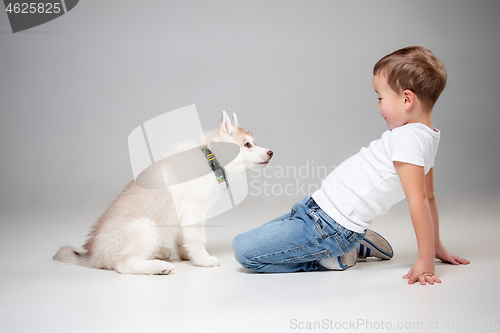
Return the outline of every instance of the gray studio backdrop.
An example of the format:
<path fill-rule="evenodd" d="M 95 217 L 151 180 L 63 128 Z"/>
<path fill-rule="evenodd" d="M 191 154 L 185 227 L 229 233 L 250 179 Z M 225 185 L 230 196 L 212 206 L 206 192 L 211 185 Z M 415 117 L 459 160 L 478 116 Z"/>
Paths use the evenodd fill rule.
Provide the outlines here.
<path fill-rule="evenodd" d="M 0 208 L 3 215 L 24 213 L 43 214 L 64 209 L 77 212 L 90 207 L 104 209 L 132 177 L 127 145 L 128 134 L 142 123 L 162 113 L 196 103 L 204 130 L 212 129 L 218 124 L 222 110 L 238 114 L 241 125 L 253 132 L 259 145 L 273 150 L 275 154 L 268 174 L 251 179 L 250 196 L 266 195 L 256 189 L 266 187 L 270 198 L 301 197 L 307 183 L 319 184 L 318 166 L 333 167 L 382 134 L 387 128 L 376 107 L 377 99 L 371 84 L 373 64 L 382 56 L 404 46 L 419 45 L 428 47 L 445 63 L 449 76 L 448 85 L 434 109 L 434 125 L 443 132 L 436 164 L 436 184 L 439 195 L 498 195 L 500 186 L 499 168 L 500 114 L 498 105 L 500 45 L 499 1 L 196 1 L 175 1 L 85 0 L 63 17 L 27 31 L 12 34 L 5 11 L 0 11 L 0 70 L 1 144 Z M 302 175 L 296 176 L 287 167 L 302 168 Z M 288 186 L 286 195 L 275 184 Z"/>

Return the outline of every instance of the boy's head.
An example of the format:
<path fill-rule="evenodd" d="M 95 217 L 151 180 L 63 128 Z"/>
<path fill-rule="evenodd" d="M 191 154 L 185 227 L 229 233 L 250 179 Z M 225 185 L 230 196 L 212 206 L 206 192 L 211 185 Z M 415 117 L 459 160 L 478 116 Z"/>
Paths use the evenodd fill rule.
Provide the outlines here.
<path fill-rule="evenodd" d="M 446 85 L 447 77 L 446 69 L 441 61 L 429 50 L 423 47 L 417 46 L 412 46 L 397 50 L 385 56 L 376 63 L 373 70 L 373 76 L 377 75 L 386 76 L 388 85 L 396 92 L 400 93 L 407 89 L 412 91 L 418 98 L 426 111 L 430 112 Z"/>

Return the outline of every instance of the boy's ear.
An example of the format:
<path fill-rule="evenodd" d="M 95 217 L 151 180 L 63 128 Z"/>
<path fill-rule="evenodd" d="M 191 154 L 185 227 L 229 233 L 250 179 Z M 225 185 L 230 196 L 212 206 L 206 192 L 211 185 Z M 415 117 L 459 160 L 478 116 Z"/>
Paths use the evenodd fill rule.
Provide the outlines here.
<path fill-rule="evenodd" d="M 229 117 L 225 111 L 222 111 L 222 118 L 220 123 L 218 127 L 218 131 L 219 131 L 221 135 L 226 136 L 228 137 L 232 135 L 234 130 L 233 126 Z"/>
<path fill-rule="evenodd" d="M 416 94 L 412 91 L 408 89 L 407 89 L 403 91 L 404 105 L 405 110 L 408 111 L 414 106 L 416 97 Z"/>

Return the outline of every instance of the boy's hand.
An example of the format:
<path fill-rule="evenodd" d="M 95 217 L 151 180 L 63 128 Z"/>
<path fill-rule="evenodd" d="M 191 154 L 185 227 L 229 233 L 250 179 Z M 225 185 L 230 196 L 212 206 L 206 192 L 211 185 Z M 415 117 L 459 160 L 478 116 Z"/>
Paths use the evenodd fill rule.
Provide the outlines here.
<path fill-rule="evenodd" d="M 435 257 L 443 262 L 448 263 L 450 263 L 454 265 L 460 265 L 458 264 L 466 265 L 470 263 L 470 261 L 461 257 L 449 254 L 448 252 L 442 244 L 440 241 L 439 243 L 435 248 Z"/>
<path fill-rule="evenodd" d="M 432 285 L 436 282 L 437 283 L 441 283 L 441 281 L 438 277 L 434 275 L 435 267 L 433 260 L 427 260 L 419 258 L 415 262 L 408 273 L 402 277 L 405 279 L 408 279 L 408 284 L 412 284 L 418 280 L 422 286 L 428 283 Z"/>

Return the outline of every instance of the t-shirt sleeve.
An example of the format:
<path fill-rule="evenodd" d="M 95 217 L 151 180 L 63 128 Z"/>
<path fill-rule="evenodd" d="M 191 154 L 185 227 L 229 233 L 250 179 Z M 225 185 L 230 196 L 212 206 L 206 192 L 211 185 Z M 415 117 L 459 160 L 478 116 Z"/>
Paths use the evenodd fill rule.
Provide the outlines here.
<path fill-rule="evenodd" d="M 421 145 L 418 138 L 415 134 L 410 131 L 403 129 L 395 128 L 391 133 L 389 139 L 389 155 L 392 162 L 396 161 L 403 162 L 420 166 L 425 166 L 424 153 Z"/>

